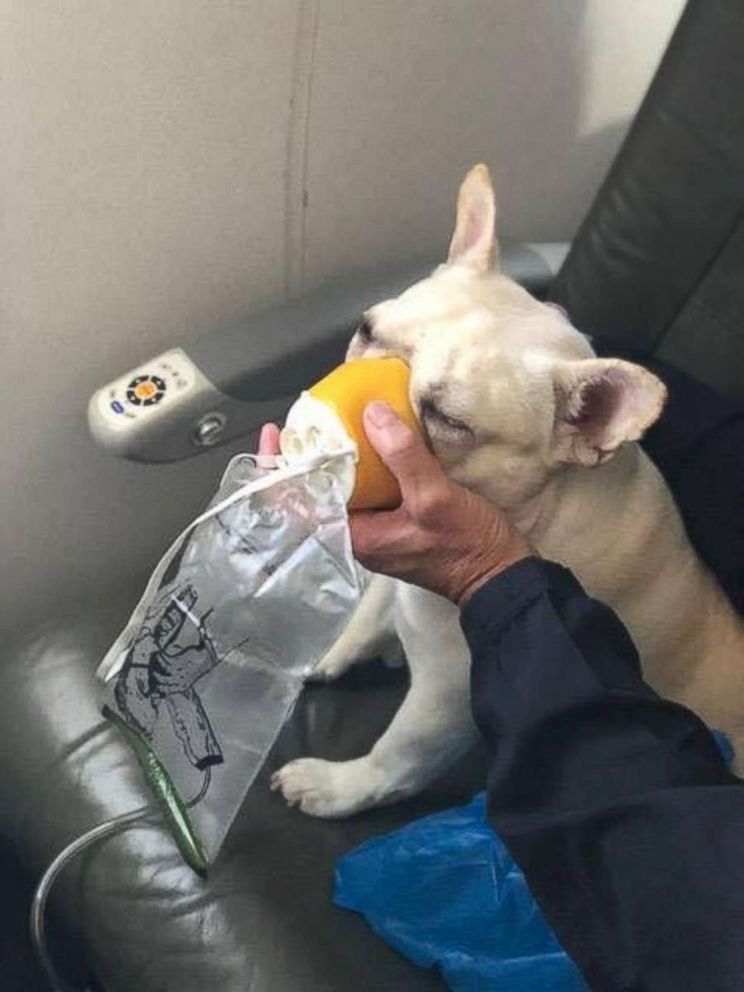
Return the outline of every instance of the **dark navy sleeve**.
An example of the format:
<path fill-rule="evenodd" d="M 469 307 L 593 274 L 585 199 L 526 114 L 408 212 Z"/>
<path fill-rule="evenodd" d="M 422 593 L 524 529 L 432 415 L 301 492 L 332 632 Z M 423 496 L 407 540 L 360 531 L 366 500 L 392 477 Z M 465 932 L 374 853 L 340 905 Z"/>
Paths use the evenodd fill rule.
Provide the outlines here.
<path fill-rule="evenodd" d="M 727 770 L 711 732 L 689 710 L 660 698 L 642 681 L 637 653 L 625 628 L 610 608 L 588 597 L 569 570 L 529 557 L 482 586 L 464 607 L 461 622 L 472 654 L 472 707 L 490 754 L 488 806 L 490 820 L 523 872 L 549 923 L 596 992 L 743 992 L 744 983 L 744 783 Z"/>

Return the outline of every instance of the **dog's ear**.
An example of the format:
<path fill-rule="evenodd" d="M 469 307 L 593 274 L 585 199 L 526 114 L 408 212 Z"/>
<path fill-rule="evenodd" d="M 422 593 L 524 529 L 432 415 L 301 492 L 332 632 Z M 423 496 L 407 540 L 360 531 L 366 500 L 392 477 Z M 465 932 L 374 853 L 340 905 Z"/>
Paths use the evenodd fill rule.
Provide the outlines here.
<path fill-rule="evenodd" d="M 447 263 L 468 266 L 479 272 L 486 272 L 496 260 L 498 249 L 495 237 L 496 205 L 493 187 L 488 169 L 484 164 L 478 164 L 469 171 L 460 187 L 457 205 L 456 227 L 449 248 Z"/>
<path fill-rule="evenodd" d="M 556 451 L 558 460 L 588 466 L 598 465 L 610 458 L 623 443 L 638 440 L 661 413 L 667 394 L 666 388 L 656 376 L 640 366 L 617 359 L 588 359 L 560 363 L 553 369 L 556 404 L 555 429 Z"/>

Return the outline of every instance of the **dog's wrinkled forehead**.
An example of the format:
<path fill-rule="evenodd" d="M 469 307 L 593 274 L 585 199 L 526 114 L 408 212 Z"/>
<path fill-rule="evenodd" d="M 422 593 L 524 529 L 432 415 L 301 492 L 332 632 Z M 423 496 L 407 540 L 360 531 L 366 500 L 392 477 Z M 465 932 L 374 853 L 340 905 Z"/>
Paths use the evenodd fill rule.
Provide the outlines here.
<path fill-rule="evenodd" d="M 537 300 L 510 278 L 496 273 L 481 277 L 443 266 L 430 277 L 415 284 L 398 297 L 378 304 L 368 311 L 367 317 L 376 347 L 397 350 L 407 360 L 413 360 L 420 349 L 454 352 L 480 350 L 482 360 L 493 346 L 515 355 L 528 351 L 547 350 L 557 357 L 570 358 L 586 357 L 593 354 L 588 342 L 570 323 L 562 311 Z"/>
<path fill-rule="evenodd" d="M 498 426 L 502 430 L 508 426 L 508 432 L 514 441 L 525 440 L 535 423 L 529 408 L 543 387 L 549 390 L 549 375 L 544 367 L 498 346 L 494 340 L 486 349 L 448 347 L 445 341 L 432 341 L 419 361 L 412 361 L 412 385 L 414 394 L 419 403 L 431 401 L 441 410 L 466 422 L 475 430 L 489 433 Z"/>

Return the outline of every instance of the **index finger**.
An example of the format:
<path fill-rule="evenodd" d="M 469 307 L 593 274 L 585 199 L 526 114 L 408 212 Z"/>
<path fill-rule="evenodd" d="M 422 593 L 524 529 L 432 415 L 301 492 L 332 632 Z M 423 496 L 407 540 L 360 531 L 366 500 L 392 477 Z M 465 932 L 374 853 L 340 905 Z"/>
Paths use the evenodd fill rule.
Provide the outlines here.
<path fill-rule="evenodd" d="M 260 434 L 258 449 L 258 454 L 263 455 L 274 455 L 279 454 L 280 450 L 279 442 L 280 430 L 276 424 L 272 423 L 263 424 Z"/>

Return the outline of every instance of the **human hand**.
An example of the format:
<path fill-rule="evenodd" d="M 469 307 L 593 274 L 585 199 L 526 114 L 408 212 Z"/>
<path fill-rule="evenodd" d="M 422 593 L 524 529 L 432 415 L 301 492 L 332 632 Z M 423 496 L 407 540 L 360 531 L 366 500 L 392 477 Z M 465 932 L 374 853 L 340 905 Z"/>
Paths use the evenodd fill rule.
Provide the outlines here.
<path fill-rule="evenodd" d="M 439 462 L 429 451 L 420 437 L 399 419 L 390 407 L 379 401 L 368 405 L 364 412 L 364 428 L 371 443 L 398 480 L 402 496 L 402 505 L 394 511 L 358 512 L 351 515 L 350 524 L 355 557 L 368 569 L 402 579 L 440 594 L 462 606 L 476 589 L 492 577 L 531 553 L 525 539 L 511 525 L 504 514 L 486 501 L 448 478 Z"/>
<path fill-rule="evenodd" d="M 261 429 L 258 448 L 258 454 L 263 455 L 276 455 L 280 453 L 279 439 L 280 429 L 276 424 L 270 423 L 265 423 Z"/>

